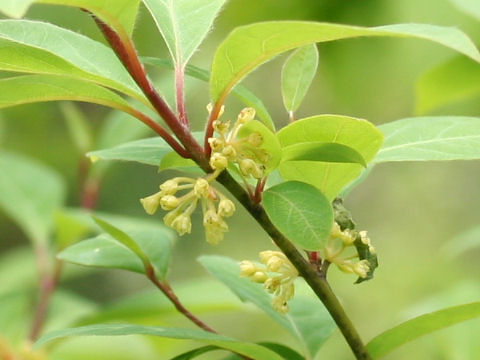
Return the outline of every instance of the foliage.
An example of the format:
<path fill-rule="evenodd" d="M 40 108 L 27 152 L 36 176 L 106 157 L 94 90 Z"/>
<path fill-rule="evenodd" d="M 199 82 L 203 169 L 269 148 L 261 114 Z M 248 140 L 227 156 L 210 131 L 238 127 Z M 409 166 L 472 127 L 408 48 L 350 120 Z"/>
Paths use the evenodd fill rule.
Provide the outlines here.
<path fill-rule="evenodd" d="M 322 64 L 316 44 L 360 37 L 412 38 L 430 41 L 461 54 L 422 75 L 417 84 L 417 112 L 423 114 L 446 105 L 478 95 L 480 53 L 471 39 L 460 29 L 416 23 L 368 27 L 308 21 L 268 21 L 235 27 L 213 52 L 211 72 L 190 64 L 226 1 L 184 0 L 42 0 L 34 1 L 2 1 L 0 11 L 12 19 L 0 19 L 0 70 L 5 71 L 0 83 L 0 109 L 39 102 L 72 101 L 101 105 L 114 110 L 99 130 L 92 124 L 85 108 L 64 102 L 61 109 L 76 152 L 89 157 L 78 162 L 79 202 L 75 208 L 67 207 L 66 184 L 56 171 L 25 156 L 1 149 L 0 156 L 0 210 L 26 234 L 34 251 L 22 251 L 1 261 L 0 312 L 0 357 L 16 359 L 61 359 L 63 337 L 149 335 L 156 339 L 147 344 L 133 341 L 135 353 L 145 351 L 145 358 L 158 358 L 164 346 L 173 347 L 171 339 L 183 340 L 189 350 L 172 348 L 173 359 L 193 359 L 215 350 L 225 359 L 314 359 L 321 356 L 324 344 L 337 326 L 357 360 L 379 358 L 410 341 L 447 327 L 480 316 L 478 302 L 447 307 L 403 322 L 373 338 L 366 346 L 332 289 L 330 265 L 357 277 L 356 285 L 373 279 L 378 264 L 377 251 L 366 231 L 360 231 L 340 199 L 381 163 L 414 161 L 479 160 L 480 118 L 473 116 L 428 116 L 404 118 L 377 126 L 366 120 L 344 115 L 322 114 L 296 119 Z M 236 296 L 205 283 L 189 289 L 185 298 L 179 297 L 170 284 L 169 269 L 176 237 L 192 233 L 197 238 L 202 226 L 207 243 L 218 245 L 229 232 L 239 207 L 243 207 L 277 247 L 259 252 L 260 262 L 213 255 L 199 257 L 200 264 Z M 139 200 L 148 215 L 165 211 L 163 223 L 95 211 L 109 166 L 106 160 L 120 160 L 149 165 L 171 177 L 156 184 L 158 191 Z M 59 284 L 62 275 L 80 282 L 78 276 L 95 268 L 120 269 L 145 277 L 164 296 L 159 300 L 151 293 L 101 308 L 85 297 L 67 292 Z M 259 66 L 292 49 L 281 68 L 280 89 L 289 124 L 274 119 L 261 97 L 240 83 Z M 197 313 L 237 312 L 268 319 L 287 333 L 279 340 L 220 334 L 205 320 L 198 317 Z M 107 44 L 47 22 L 21 19 L 34 3 L 75 7 L 88 13 L 103 35 Z M 150 15 L 171 58 L 139 57 L 132 35 L 140 8 Z M 209 83 L 208 117 L 203 131 L 196 133 L 188 111 L 186 76 Z M 145 66 L 150 65 L 163 74 L 173 69 L 175 108 L 169 106 Z M 445 247 L 445 253 L 457 255 L 479 245 L 469 238 L 479 232 L 477 227 Z M 232 122 L 227 100 L 232 93 L 246 106 Z M 455 6 L 478 18 L 478 7 L 471 2 L 455 0 Z M 174 309 L 192 325 L 170 326 L 168 319 Z M 144 139 L 145 131 L 133 121 L 139 121 L 157 135 Z M 82 265 L 68 272 L 64 270 L 66 263 Z M 84 356 L 81 350 L 72 350 L 71 357 Z M 200 222 L 194 216 L 197 207 L 201 213 Z M 191 350 L 191 341 L 203 344 Z M 39 281 L 31 270 L 34 262 Z M 94 358 L 104 359 L 105 350 Z M 357 301 L 370 307 L 364 298 Z M 256 314 L 245 303 L 253 304 Z"/>

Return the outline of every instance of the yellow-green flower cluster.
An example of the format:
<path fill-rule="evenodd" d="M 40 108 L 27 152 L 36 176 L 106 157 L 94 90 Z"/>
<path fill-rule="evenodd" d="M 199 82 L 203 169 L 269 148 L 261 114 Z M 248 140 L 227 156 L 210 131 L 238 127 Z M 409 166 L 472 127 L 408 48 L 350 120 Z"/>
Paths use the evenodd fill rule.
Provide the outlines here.
<path fill-rule="evenodd" d="M 213 245 L 217 244 L 224 238 L 224 233 L 228 231 L 228 226 L 224 218 L 232 216 L 235 211 L 235 206 L 233 202 L 225 197 L 222 193 L 215 189 L 206 178 L 200 178 L 196 179 L 185 177 L 178 177 L 165 181 L 159 187 L 159 192 L 140 200 L 146 212 L 151 215 L 155 213 L 159 206 L 164 210 L 169 211 L 163 218 L 165 224 L 169 227 L 177 231 L 180 236 L 191 232 L 192 225 L 191 216 L 200 202 L 203 213 L 203 223 L 205 230 L 206 240 Z M 187 190 L 187 192 L 180 196 L 176 193 Z"/>
<path fill-rule="evenodd" d="M 259 179 L 264 176 L 266 162 L 269 160 L 269 155 L 265 150 L 260 148 L 264 140 L 262 135 L 257 132 L 252 132 L 249 136 L 242 138 L 236 138 L 241 127 L 255 118 L 255 110 L 252 108 L 245 108 L 239 114 L 231 130 L 230 129 L 230 121 L 224 122 L 216 119 L 213 124 L 214 129 L 219 135 L 219 137 L 212 137 L 208 139 L 212 152 L 210 160 L 210 166 L 215 170 L 221 171 L 228 167 L 229 162 L 237 164 L 240 171 L 245 177 L 251 176 L 254 178 Z"/>
<path fill-rule="evenodd" d="M 288 301 L 292 299 L 294 295 L 294 280 L 298 277 L 298 273 L 296 269 L 281 251 L 264 251 L 259 254 L 260 259 L 263 265 L 258 265 L 251 261 L 245 260 L 240 263 L 241 277 L 248 277 L 251 281 L 264 284 L 264 288 L 270 293 L 273 294 L 272 303 L 273 308 L 278 312 L 283 314 L 287 313 L 289 309 L 288 305 Z"/>
<path fill-rule="evenodd" d="M 358 254 L 345 257 L 341 256 L 347 248 L 352 247 L 358 236 L 360 236 L 362 243 L 368 246 L 370 253 L 375 253 L 375 249 L 372 245 L 366 231 L 357 232 L 349 229 L 341 230 L 339 225 L 335 221 L 326 245 L 324 248 L 324 259 L 334 264 L 343 272 L 348 273 L 355 274 L 362 278 L 366 278 L 370 269 L 370 265 L 368 260 L 355 260 L 358 256 Z"/>

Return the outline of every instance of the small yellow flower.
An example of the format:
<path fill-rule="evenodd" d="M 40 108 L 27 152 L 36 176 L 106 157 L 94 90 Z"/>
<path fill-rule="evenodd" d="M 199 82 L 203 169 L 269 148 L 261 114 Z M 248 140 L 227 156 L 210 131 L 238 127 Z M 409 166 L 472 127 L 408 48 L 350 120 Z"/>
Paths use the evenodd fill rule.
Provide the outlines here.
<path fill-rule="evenodd" d="M 178 198 L 173 195 L 164 195 L 160 200 L 160 204 L 162 209 L 167 211 L 175 209 L 179 204 L 180 202 Z"/>
<path fill-rule="evenodd" d="M 254 119 L 256 113 L 254 108 L 244 108 L 239 114 L 237 120 L 240 124 L 244 124 Z"/>
<path fill-rule="evenodd" d="M 161 195 L 160 191 L 159 193 L 154 194 L 145 198 L 140 199 L 140 201 L 144 209 L 147 214 L 152 215 L 156 212 L 160 203 Z"/>
<path fill-rule="evenodd" d="M 224 198 L 220 200 L 218 207 L 218 214 L 223 217 L 231 217 L 234 213 L 236 209 L 234 204 L 231 200 Z"/>
<path fill-rule="evenodd" d="M 218 152 L 214 152 L 211 157 L 209 163 L 211 167 L 215 170 L 223 170 L 228 167 L 228 161 L 227 157 Z"/>

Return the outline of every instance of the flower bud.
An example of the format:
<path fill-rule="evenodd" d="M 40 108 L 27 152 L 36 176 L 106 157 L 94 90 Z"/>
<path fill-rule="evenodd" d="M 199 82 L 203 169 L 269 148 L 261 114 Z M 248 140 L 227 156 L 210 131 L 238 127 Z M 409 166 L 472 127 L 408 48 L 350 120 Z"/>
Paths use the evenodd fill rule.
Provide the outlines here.
<path fill-rule="evenodd" d="M 251 281 L 258 283 L 264 283 L 268 278 L 267 274 L 265 272 L 261 271 L 257 271 L 252 275 L 250 277 Z"/>
<path fill-rule="evenodd" d="M 173 195 L 164 195 L 160 200 L 160 204 L 163 210 L 172 210 L 176 208 L 179 204 L 180 202 L 178 198 Z"/>
<path fill-rule="evenodd" d="M 255 273 L 257 271 L 257 267 L 253 262 L 246 260 L 245 260 L 240 263 L 240 276 L 244 277 L 248 277 Z"/>
<path fill-rule="evenodd" d="M 172 180 L 168 180 L 161 184 L 159 187 L 162 193 L 162 195 L 172 195 L 176 193 L 178 188 L 178 183 L 176 180 L 170 179 Z"/>
<path fill-rule="evenodd" d="M 237 120 L 240 124 L 244 124 L 254 119 L 255 115 L 255 110 L 252 108 L 244 108 L 239 114 Z"/>
<path fill-rule="evenodd" d="M 274 272 L 278 272 L 285 261 L 280 258 L 276 256 L 272 256 L 267 262 L 266 265 L 268 270 Z"/>
<path fill-rule="evenodd" d="M 155 213 L 158 208 L 160 201 L 160 193 L 157 193 L 152 195 L 145 198 L 140 199 L 140 201 L 143 207 L 147 214 L 152 215 Z"/>
<path fill-rule="evenodd" d="M 194 193 L 197 198 L 204 198 L 208 196 L 210 187 L 209 183 L 206 179 L 202 178 L 198 178 L 200 179 L 197 179 L 195 184 L 194 187 Z"/>
<path fill-rule="evenodd" d="M 221 170 L 225 169 L 228 165 L 228 158 L 223 155 L 217 152 L 216 152 L 212 154 L 212 155 L 209 162 L 210 166 L 215 170 Z"/>
<path fill-rule="evenodd" d="M 218 206 L 218 214 L 223 217 L 229 217 L 233 215 L 236 209 L 234 204 L 231 200 L 227 199 L 221 199 Z"/>

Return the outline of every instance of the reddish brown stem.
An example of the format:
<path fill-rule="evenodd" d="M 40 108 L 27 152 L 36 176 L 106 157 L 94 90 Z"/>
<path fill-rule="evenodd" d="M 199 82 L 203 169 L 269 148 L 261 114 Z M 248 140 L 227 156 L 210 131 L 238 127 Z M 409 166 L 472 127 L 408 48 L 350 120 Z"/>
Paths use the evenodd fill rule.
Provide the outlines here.
<path fill-rule="evenodd" d="M 47 274 L 41 279 L 40 290 L 40 295 L 29 336 L 29 340 L 33 342 L 37 340 L 44 326 L 49 306 L 50 299 L 58 283 L 60 276 L 62 268 L 62 261 L 57 260 L 52 274 Z"/>
<path fill-rule="evenodd" d="M 147 265 L 145 268 L 147 277 L 172 303 L 178 311 L 190 320 L 196 325 L 206 331 L 213 333 L 217 332 L 206 324 L 185 308 L 176 295 L 173 290 L 168 283 L 163 282 L 159 281 L 155 275 L 153 267 Z"/>
<path fill-rule="evenodd" d="M 189 122 L 186 110 L 185 102 L 184 83 L 184 68 L 180 65 L 175 66 L 175 77 L 177 105 L 177 110 L 180 121 L 188 127 L 189 127 Z"/>
<path fill-rule="evenodd" d="M 134 111 L 130 110 L 129 113 L 134 116 L 148 126 L 164 139 L 178 154 L 185 158 L 191 158 L 190 154 L 178 143 L 176 139 L 172 136 L 159 124 L 145 114 L 139 111 L 134 110 Z"/>
<path fill-rule="evenodd" d="M 132 41 L 127 37 L 122 38 L 109 26 L 93 15 L 92 16 L 117 56 L 158 113 L 191 155 L 194 160 L 207 170 L 209 168 L 208 161 L 205 156 L 203 148 L 196 142 L 187 126 L 179 120 L 155 89 L 145 69 L 138 56 Z"/>

